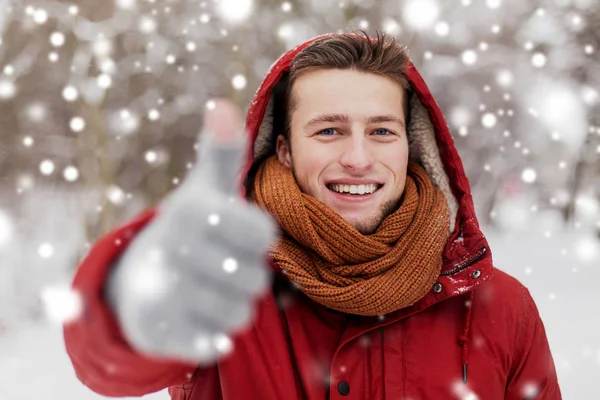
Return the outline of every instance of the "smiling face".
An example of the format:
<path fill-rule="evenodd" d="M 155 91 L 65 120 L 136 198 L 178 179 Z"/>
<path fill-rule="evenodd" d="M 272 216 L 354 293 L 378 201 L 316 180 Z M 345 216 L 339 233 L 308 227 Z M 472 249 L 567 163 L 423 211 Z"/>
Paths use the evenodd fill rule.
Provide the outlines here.
<path fill-rule="evenodd" d="M 385 218 L 397 208 L 405 186 L 408 157 L 408 144 L 406 135 L 403 103 L 404 89 L 392 79 L 379 75 L 348 69 L 320 69 L 305 73 L 297 78 L 292 89 L 293 107 L 290 118 L 291 146 L 282 134 L 277 139 L 277 155 L 280 161 L 292 170 L 301 191 L 314 197 L 333 209 L 360 232 L 364 234 L 373 233 Z"/>

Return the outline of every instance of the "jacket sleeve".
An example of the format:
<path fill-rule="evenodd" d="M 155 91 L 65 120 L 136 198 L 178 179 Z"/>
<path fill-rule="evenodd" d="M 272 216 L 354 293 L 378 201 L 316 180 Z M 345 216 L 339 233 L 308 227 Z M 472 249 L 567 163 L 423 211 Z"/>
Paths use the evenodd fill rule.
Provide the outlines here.
<path fill-rule="evenodd" d="M 131 223 L 101 238 L 93 247 L 78 269 L 73 284 L 73 289 L 81 296 L 83 307 L 81 317 L 64 325 L 64 333 L 66 349 L 74 367 L 76 374 L 80 381 L 98 394 L 117 397 L 138 396 L 158 391 L 171 386 L 180 386 L 189 379 L 196 368 L 192 365 L 173 360 L 153 359 L 138 353 L 129 346 L 120 330 L 117 322 L 103 298 L 104 285 L 111 265 L 132 239 L 154 217 L 154 210 L 143 214 Z"/>
<path fill-rule="evenodd" d="M 520 330 L 517 337 L 516 351 L 512 361 L 505 399 L 510 400 L 534 399 L 539 400 L 558 400 L 562 399 L 555 368 L 544 326 L 534 301 L 527 288 L 522 287 L 522 316 L 520 322 Z"/>

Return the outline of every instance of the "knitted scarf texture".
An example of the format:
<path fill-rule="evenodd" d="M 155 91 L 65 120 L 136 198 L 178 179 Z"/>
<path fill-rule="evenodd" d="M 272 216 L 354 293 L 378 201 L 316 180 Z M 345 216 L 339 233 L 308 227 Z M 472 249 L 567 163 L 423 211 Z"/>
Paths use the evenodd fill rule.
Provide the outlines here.
<path fill-rule="evenodd" d="M 280 226 L 281 234 L 270 250 L 270 255 L 296 287 L 313 300 L 331 309 L 350 314 L 369 316 L 383 315 L 412 305 L 425 296 L 432 287 L 441 272 L 442 252 L 446 243 L 449 227 L 449 212 L 447 203 L 441 191 L 434 186 L 424 169 L 416 163 L 409 162 L 403 198 L 397 210 L 385 218 L 375 232 L 369 235 L 363 235 L 332 209 L 312 196 L 301 192 L 290 169 L 280 163 L 276 156 L 271 156 L 260 165 L 254 181 L 250 199 L 271 214 Z"/>

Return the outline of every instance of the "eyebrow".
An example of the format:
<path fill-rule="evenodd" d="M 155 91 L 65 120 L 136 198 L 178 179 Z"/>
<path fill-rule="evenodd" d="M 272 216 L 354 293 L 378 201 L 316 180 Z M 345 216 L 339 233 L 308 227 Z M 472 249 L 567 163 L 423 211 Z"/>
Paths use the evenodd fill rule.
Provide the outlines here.
<path fill-rule="evenodd" d="M 309 128 L 313 127 L 322 123 L 347 123 L 351 120 L 347 114 L 323 114 L 311 119 L 305 126 L 305 128 Z M 378 115 L 367 118 L 366 123 L 369 124 L 374 124 L 388 122 L 398 123 L 403 127 L 405 127 L 405 122 L 404 120 L 393 115 Z"/>
<path fill-rule="evenodd" d="M 388 122 L 392 122 L 397 123 L 404 127 L 405 125 L 405 121 L 393 115 L 379 115 L 377 116 L 373 116 L 368 118 L 367 120 L 367 124 L 372 124 Z"/>

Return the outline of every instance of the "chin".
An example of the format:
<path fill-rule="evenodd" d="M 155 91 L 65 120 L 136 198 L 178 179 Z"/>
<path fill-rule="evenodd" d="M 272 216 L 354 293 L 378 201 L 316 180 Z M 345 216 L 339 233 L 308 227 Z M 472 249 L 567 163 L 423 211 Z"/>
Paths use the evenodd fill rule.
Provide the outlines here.
<path fill-rule="evenodd" d="M 366 235 L 374 233 L 380 225 L 383 220 L 378 216 L 372 215 L 374 216 L 370 216 L 359 218 L 345 218 L 347 222 L 360 232 L 361 234 Z"/>

